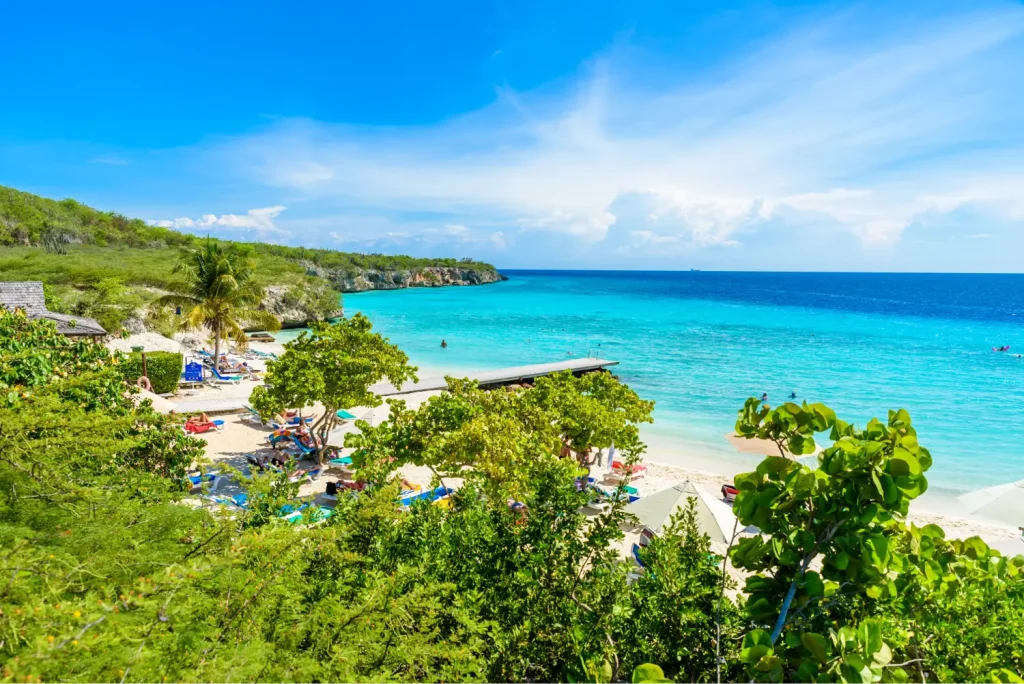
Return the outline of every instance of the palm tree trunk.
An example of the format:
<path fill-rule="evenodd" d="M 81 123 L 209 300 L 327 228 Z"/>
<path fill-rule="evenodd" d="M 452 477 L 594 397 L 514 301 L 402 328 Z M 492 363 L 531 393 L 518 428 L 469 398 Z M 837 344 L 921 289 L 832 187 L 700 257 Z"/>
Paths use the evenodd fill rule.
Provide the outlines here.
<path fill-rule="evenodd" d="M 215 337 L 214 364 L 215 371 L 220 372 L 219 360 L 220 356 L 219 352 L 220 346 L 220 323 L 218 320 L 214 326 Z"/>

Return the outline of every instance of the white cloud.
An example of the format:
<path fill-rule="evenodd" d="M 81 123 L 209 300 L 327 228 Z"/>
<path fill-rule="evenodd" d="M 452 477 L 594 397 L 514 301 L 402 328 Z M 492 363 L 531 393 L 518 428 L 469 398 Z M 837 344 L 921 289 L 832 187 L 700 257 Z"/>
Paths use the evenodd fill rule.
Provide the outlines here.
<path fill-rule="evenodd" d="M 1024 123 L 1024 96 L 1016 86 L 1016 66 L 1024 57 L 1024 8 L 1009 3 L 948 16 L 914 17 L 845 13 L 842 20 L 799 26 L 752 51 L 700 68 L 678 69 L 675 84 L 651 86 L 631 65 L 631 47 L 619 47 L 592 62 L 572 90 L 519 92 L 503 89 L 494 105 L 435 126 L 378 129 L 287 119 L 258 134 L 228 141 L 216 149 L 219 163 L 262 185 L 277 188 L 309 206 L 359 207 L 363 213 L 389 217 L 387 230 L 361 229 L 360 240 L 399 239 L 435 244 L 528 245 L 532 240 L 512 240 L 520 232 L 556 234 L 608 251 L 625 248 L 654 255 L 741 245 L 760 231 L 810 230 L 851 235 L 868 251 L 895 245 L 907 227 L 924 216 L 981 204 L 1009 220 L 1024 221 L 1024 146 L 1018 134 Z M 434 223 L 420 214 L 445 216 Z"/>
<path fill-rule="evenodd" d="M 253 231 L 259 234 L 277 233 L 282 234 L 287 233 L 275 225 L 274 221 L 287 207 L 278 205 L 270 207 L 250 209 L 245 215 L 229 214 L 218 215 L 206 214 L 198 219 L 183 217 L 176 218 L 172 220 L 159 220 L 149 221 L 152 225 L 192 232 L 220 229 L 240 229 L 244 231 Z"/>

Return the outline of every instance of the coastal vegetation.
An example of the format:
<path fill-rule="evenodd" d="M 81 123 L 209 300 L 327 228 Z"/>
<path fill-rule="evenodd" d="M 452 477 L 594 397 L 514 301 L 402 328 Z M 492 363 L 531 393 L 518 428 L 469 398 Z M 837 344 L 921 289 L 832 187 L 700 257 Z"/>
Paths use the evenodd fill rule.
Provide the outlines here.
<path fill-rule="evenodd" d="M 812 454 L 816 435 L 831 434 L 816 469 L 775 455 L 736 480 L 738 520 L 762 529 L 733 546 L 729 561 L 745 571 L 745 586 L 733 586 L 702 532 L 694 506 L 683 510 L 643 552 L 644 573 L 620 559 L 621 527 L 627 521 L 622 486 L 600 514 L 583 514 L 591 495 L 578 460 L 560 457 L 566 446 L 614 444 L 629 465 L 644 452 L 635 429 L 650 417 L 651 405 L 610 376 L 554 376 L 530 389 L 489 391 L 452 379 L 448 391 L 413 410 L 393 400 L 388 419 L 348 437 L 364 492 L 340 498 L 330 518 L 317 520 L 314 506 L 295 524 L 280 516 L 284 506 L 298 506 L 298 486 L 284 473 L 237 473 L 250 505 L 230 511 L 203 502 L 186 475 L 202 462 L 203 443 L 131 396 L 132 367 L 121 355 L 58 335 L 52 323 L 0 310 L 0 675 L 6 681 L 656 681 L 1018 681 L 1024 664 L 1022 559 L 1004 559 L 978 539 L 948 540 L 937 526 L 915 528 L 902 521 L 912 500 L 925 490 L 932 458 L 903 410 L 858 430 L 821 404 L 766 406 L 753 399 L 740 410 L 736 433 L 769 439 L 794 454 Z M 414 376 L 406 358 L 359 317 L 316 329 L 287 350 L 271 374 L 304 373 L 316 398 L 347 409 L 383 377 L 400 384 Z M 400 508 L 398 469 L 407 463 L 431 467 L 441 487 L 462 480 L 445 507 L 420 501 Z M 320 388 L 313 359 L 325 357 L 353 377 L 350 387 Z M 274 386 L 259 399 L 261 412 L 300 398 Z"/>
<path fill-rule="evenodd" d="M 157 226 L 113 212 L 98 211 L 71 199 L 56 201 L 0 185 L 0 272 L 5 280 L 41 280 L 46 287 L 48 307 L 54 311 L 94 317 L 111 332 L 126 326 L 151 328 L 165 334 L 174 326 L 166 311 L 153 303 L 177 281 L 173 269 L 183 249 L 196 247 L 204 238 Z M 354 254 L 322 249 L 214 240 L 226 252 L 234 252 L 252 263 L 257 283 L 275 294 L 272 308 L 303 315 L 303 320 L 322 320 L 338 315 L 341 283 L 370 271 L 419 273 L 425 269 L 448 268 L 477 273 L 496 279 L 494 266 L 467 259 L 430 259 L 373 254 Z"/>

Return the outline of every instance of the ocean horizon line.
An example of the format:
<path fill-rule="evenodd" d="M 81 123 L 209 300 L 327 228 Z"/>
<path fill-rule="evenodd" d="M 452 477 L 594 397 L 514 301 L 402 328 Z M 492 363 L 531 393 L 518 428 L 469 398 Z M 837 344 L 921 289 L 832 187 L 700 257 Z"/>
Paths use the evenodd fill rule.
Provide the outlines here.
<path fill-rule="evenodd" d="M 802 271 L 750 270 L 736 270 L 707 268 L 695 269 L 619 269 L 609 268 L 575 269 L 553 268 L 506 268 L 494 266 L 501 273 L 555 273 L 576 274 L 599 273 L 644 274 L 675 274 L 698 273 L 731 274 L 737 275 L 750 274 L 795 275 L 874 275 L 899 276 L 1024 276 L 1024 272 L 996 272 L 976 271 L 972 272 L 950 271 L 855 271 L 851 270 L 819 271 L 806 270 Z"/>

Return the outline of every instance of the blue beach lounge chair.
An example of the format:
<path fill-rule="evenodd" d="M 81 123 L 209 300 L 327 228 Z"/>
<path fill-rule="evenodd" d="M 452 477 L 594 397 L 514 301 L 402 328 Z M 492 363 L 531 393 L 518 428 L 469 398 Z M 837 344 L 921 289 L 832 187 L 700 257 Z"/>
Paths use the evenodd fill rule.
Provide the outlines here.
<path fill-rule="evenodd" d="M 645 564 L 640 557 L 640 550 L 641 548 L 639 544 L 634 543 L 632 546 L 632 555 L 637 564 L 642 568 L 645 568 Z"/>
<path fill-rule="evenodd" d="M 222 479 L 220 475 L 216 473 L 206 473 L 205 475 L 201 473 L 195 473 L 187 476 L 188 483 L 190 484 L 190 489 L 195 489 L 200 487 L 205 482 L 212 483 L 209 490 L 212 494 L 217 489 Z"/>
<path fill-rule="evenodd" d="M 223 384 L 239 384 L 241 381 L 241 376 L 230 376 L 224 375 L 218 372 L 215 367 L 211 365 L 209 369 L 213 377 L 214 381 Z"/>

